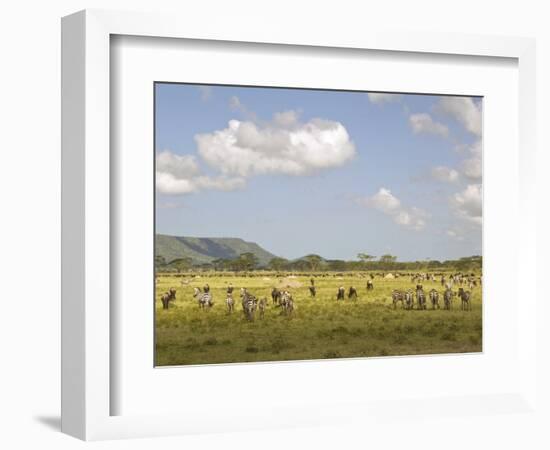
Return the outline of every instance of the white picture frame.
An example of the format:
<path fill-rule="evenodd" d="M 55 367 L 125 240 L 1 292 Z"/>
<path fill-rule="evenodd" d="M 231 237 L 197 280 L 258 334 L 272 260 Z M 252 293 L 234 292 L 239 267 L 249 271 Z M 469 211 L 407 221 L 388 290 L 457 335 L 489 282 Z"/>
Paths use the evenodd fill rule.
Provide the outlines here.
<path fill-rule="evenodd" d="M 116 387 L 111 378 L 113 326 L 110 302 L 112 290 L 110 275 L 111 247 L 111 185 L 116 174 L 110 168 L 110 108 L 112 100 L 110 88 L 110 39 L 112 35 L 154 37 L 329 48 L 333 50 L 360 49 L 418 54 L 438 54 L 509 58 L 517 60 L 519 83 L 519 180 L 514 187 L 519 202 L 516 213 L 522 218 L 510 243 L 516 252 L 517 284 L 529 279 L 536 256 L 534 189 L 535 155 L 535 42 L 531 39 L 426 33 L 426 34 L 386 32 L 382 30 L 349 30 L 336 36 L 312 30 L 283 30 L 258 23 L 236 28 L 229 24 L 219 23 L 216 29 L 206 28 L 197 18 L 166 15 L 88 10 L 65 17 L 62 22 L 62 172 L 62 430 L 66 433 L 87 440 L 156 436 L 214 431 L 230 431 L 265 428 L 267 415 L 261 413 L 248 416 L 244 412 L 224 422 L 223 398 L 214 406 L 222 411 L 211 421 L 205 421 L 183 408 L 182 413 L 113 415 L 112 395 Z M 522 308 L 517 314 L 519 373 L 515 390 L 487 396 L 480 394 L 462 398 L 408 399 L 404 409 L 412 414 L 430 402 L 444 415 L 496 414 L 503 409 L 521 413 L 537 414 L 540 407 L 536 402 L 536 288 L 528 283 L 522 289 Z M 380 414 L 394 420 L 391 404 L 378 400 L 370 404 L 361 403 L 333 405 L 330 412 L 306 404 L 301 408 L 281 406 L 270 426 L 274 427 L 330 423 L 366 419 Z"/>

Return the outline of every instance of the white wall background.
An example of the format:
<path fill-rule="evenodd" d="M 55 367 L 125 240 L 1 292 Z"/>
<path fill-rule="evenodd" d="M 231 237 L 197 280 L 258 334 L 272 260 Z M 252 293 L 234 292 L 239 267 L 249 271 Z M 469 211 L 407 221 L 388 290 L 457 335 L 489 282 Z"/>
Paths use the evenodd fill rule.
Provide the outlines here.
<path fill-rule="evenodd" d="M 546 1 L 459 0 L 454 2 L 437 0 L 359 2 L 351 0 L 302 2 L 282 0 L 268 2 L 239 0 L 225 1 L 202 0 L 195 2 L 153 0 L 63 0 L 53 1 L 13 0 L 0 5 L 0 193 L 2 217 L 0 221 L 0 300 L 3 306 L 0 313 L 1 368 L 0 373 L 0 448 L 9 449 L 47 447 L 62 449 L 82 448 L 85 444 L 59 433 L 60 295 L 60 219 L 60 17 L 83 8 L 126 9 L 148 11 L 176 11 L 195 15 L 208 26 L 220 20 L 234 21 L 237 27 L 242 20 L 268 20 L 283 27 L 321 28 L 330 34 L 350 25 L 359 29 L 384 22 L 390 28 L 433 31 L 450 31 L 486 34 L 529 36 L 538 38 L 538 108 L 539 174 L 537 203 L 540 207 L 539 240 L 539 270 L 542 285 L 543 256 L 549 248 L 545 230 L 550 229 L 548 221 L 549 165 L 550 81 L 550 13 L 545 10 Z M 462 429 L 463 419 L 443 420 L 438 426 L 449 428 L 449 440 L 435 443 L 433 434 L 418 421 L 349 429 L 343 428 L 286 430 L 237 434 L 94 443 L 94 448 L 148 448 L 155 446 L 170 448 L 279 448 L 283 446 L 329 448 L 348 446 L 391 448 L 395 434 L 410 433 L 411 448 L 427 448 L 439 444 L 447 448 L 549 448 L 543 421 L 538 423 L 526 417 L 503 416 L 468 421 L 468 429 Z M 548 358 L 540 358 L 546 381 L 550 380 Z M 541 329 L 541 337 L 550 342 L 548 330 Z M 547 348 L 539 348 L 540 354 L 550 355 Z M 549 404 L 548 389 L 544 388 L 545 401 Z"/>

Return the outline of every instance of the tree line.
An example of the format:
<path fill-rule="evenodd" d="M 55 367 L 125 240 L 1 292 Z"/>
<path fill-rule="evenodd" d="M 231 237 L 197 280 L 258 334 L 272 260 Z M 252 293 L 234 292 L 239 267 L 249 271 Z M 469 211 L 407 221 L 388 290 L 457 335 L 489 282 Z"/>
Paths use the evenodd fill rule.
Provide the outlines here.
<path fill-rule="evenodd" d="M 267 265 L 261 265 L 257 255 L 246 251 L 235 258 L 217 258 L 208 263 L 194 263 L 193 259 L 188 257 L 174 259 L 168 262 L 165 258 L 159 255 L 155 256 L 155 270 L 162 272 L 184 272 L 193 270 L 202 271 L 214 270 L 219 271 L 245 272 L 259 270 L 314 272 L 321 271 L 335 271 L 339 272 L 352 271 L 396 271 L 453 270 L 462 272 L 476 270 L 480 270 L 482 266 L 482 257 L 477 255 L 458 259 L 441 261 L 435 260 L 409 261 L 403 262 L 397 261 L 397 256 L 386 254 L 378 257 L 365 253 L 359 253 L 356 260 L 336 260 L 324 259 L 319 255 L 311 254 L 295 260 L 290 260 L 279 257 L 272 258 Z"/>

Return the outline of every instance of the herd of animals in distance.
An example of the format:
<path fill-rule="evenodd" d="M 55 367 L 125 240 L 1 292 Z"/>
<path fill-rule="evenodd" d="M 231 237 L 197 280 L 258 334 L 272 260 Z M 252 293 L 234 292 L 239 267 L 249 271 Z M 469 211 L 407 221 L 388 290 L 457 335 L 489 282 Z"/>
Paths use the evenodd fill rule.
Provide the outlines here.
<path fill-rule="evenodd" d="M 409 310 L 415 309 L 426 310 L 428 306 L 428 300 L 432 309 L 444 309 L 449 311 L 453 309 L 453 298 L 457 297 L 460 303 L 460 309 L 464 311 L 471 311 L 471 290 L 482 283 L 482 277 L 474 274 L 450 274 L 447 279 L 444 274 L 439 275 L 439 279 L 442 289 L 441 302 L 440 298 L 440 292 L 434 287 L 426 293 L 422 283 L 427 280 L 436 282 L 436 274 L 431 274 L 420 273 L 411 275 L 411 283 L 417 283 L 414 289 L 392 289 L 391 298 L 394 310 L 400 304 L 402 308 Z M 260 318 L 264 318 L 268 302 L 267 297 L 258 298 L 244 287 L 240 287 L 240 294 L 243 316 L 249 321 L 253 321 L 258 309 Z M 281 314 L 290 315 L 294 312 L 294 300 L 290 290 L 274 287 L 271 292 L 272 306 L 281 308 Z M 202 287 L 193 287 L 193 295 L 200 309 L 208 309 L 214 306 L 213 296 L 207 283 Z M 344 301 L 346 298 L 351 301 L 358 301 L 357 289 L 350 285 L 348 290 L 343 286 L 339 286 L 335 296 L 336 301 Z M 163 310 L 170 309 L 170 303 L 176 300 L 177 290 L 172 287 L 160 297 Z M 229 314 L 233 313 L 235 305 L 234 292 L 234 286 L 230 282 L 226 291 L 225 305 Z M 368 274 L 369 278 L 366 282 L 366 292 L 374 291 L 375 274 Z M 317 290 L 315 286 L 315 278 L 310 278 L 309 294 L 311 298 L 315 299 Z M 184 287 L 189 281 L 180 281 Z M 457 292 L 453 290 L 453 286 L 458 286 Z"/>
<path fill-rule="evenodd" d="M 243 273 L 213 271 L 209 272 L 156 273 L 155 324 L 155 365 L 185 365 L 384 356 L 482 352 L 482 278 L 481 269 L 464 272 L 399 272 L 287 272 L 254 271 Z"/>

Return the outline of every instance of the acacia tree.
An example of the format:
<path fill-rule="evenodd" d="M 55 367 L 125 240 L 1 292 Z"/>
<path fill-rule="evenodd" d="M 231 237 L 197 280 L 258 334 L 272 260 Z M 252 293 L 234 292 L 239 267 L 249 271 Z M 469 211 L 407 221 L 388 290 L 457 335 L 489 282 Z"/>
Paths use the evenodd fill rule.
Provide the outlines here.
<path fill-rule="evenodd" d="M 273 258 L 269 261 L 268 266 L 269 268 L 276 271 L 280 271 L 284 269 L 288 266 L 289 262 L 287 259 L 279 257 L 274 257 L 276 258 Z"/>
<path fill-rule="evenodd" d="M 182 271 L 188 270 L 192 265 L 193 260 L 189 257 L 185 257 L 183 258 L 179 258 L 171 261 L 168 265 L 173 268 L 177 270 L 178 274 Z"/>
<path fill-rule="evenodd" d="M 252 270 L 258 266 L 259 262 L 259 261 L 258 257 L 254 254 L 250 252 L 246 252 L 239 255 L 238 261 L 240 266 L 245 270 Z"/>
<path fill-rule="evenodd" d="M 313 271 L 317 271 L 322 264 L 323 260 L 324 259 L 320 256 L 315 254 L 311 254 L 306 256 L 302 259 L 308 264 L 310 270 Z"/>

